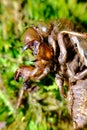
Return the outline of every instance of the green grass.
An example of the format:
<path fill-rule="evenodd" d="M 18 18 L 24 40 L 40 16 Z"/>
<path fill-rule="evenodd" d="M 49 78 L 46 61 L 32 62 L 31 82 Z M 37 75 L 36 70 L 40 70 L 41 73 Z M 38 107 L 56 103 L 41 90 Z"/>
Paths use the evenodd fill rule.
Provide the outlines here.
<path fill-rule="evenodd" d="M 87 26 L 87 2 L 80 1 L 70 0 L 54 0 L 56 1 L 50 0 L 19 0 L 21 1 L 15 0 L 2 0 L 0 2 L 0 123 L 1 125 L 3 122 L 7 125 L 2 129 L 0 124 L 0 130 L 73 130 L 72 123 L 70 116 L 67 109 L 66 100 L 61 99 L 61 97 L 58 89 L 54 81 L 54 77 L 52 76 L 48 76 L 47 80 L 45 79 L 41 81 L 41 82 L 37 84 L 40 86 L 40 90 L 38 92 L 30 93 L 25 93 L 23 99 L 23 105 L 17 110 L 16 111 L 16 106 L 21 87 L 22 87 L 22 79 L 18 84 L 14 79 L 14 74 L 19 65 L 26 64 L 30 64 L 30 62 L 26 60 L 26 56 L 31 54 L 22 54 L 22 46 L 23 48 L 22 36 L 24 31 L 29 25 L 33 23 L 36 24 L 36 22 L 41 20 L 43 21 L 47 21 L 52 20 L 56 18 L 66 18 L 81 24 L 86 28 Z M 47 84 L 47 83 L 49 79 L 50 84 Z"/>

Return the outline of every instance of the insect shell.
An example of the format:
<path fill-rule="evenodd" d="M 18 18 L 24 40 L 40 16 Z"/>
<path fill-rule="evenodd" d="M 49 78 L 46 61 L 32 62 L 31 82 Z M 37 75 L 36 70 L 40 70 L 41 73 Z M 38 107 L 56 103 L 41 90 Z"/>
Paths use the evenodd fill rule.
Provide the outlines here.
<path fill-rule="evenodd" d="M 18 105 L 17 106 L 19 107 L 21 103 L 22 97 L 24 90 L 33 90 L 32 87 L 31 81 L 36 81 L 40 80 L 48 75 L 51 71 L 55 71 L 55 80 L 58 87 L 62 96 L 65 97 L 66 95 L 65 96 L 63 85 L 64 85 L 64 81 L 67 81 L 69 88 L 67 97 L 68 105 L 69 110 L 73 120 L 74 128 L 75 129 L 83 128 L 87 123 L 87 98 L 86 94 L 87 90 L 87 34 L 85 33 L 80 33 L 76 31 L 72 31 L 75 30 L 75 26 L 69 21 L 63 20 L 56 20 L 49 23 L 44 23 L 42 22 L 37 24 L 39 25 L 35 26 L 32 26 L 27 29 L 24 34 L 24 45 L 23 50 L 31 49 L 35 59 L 33 62 L 35 63 L 35 66 L 22 66 L 17 69 L 15 73 L 15 80 L 19 81 L 20 76 L 24 79 L 23 87 L 18 101 Z"/>

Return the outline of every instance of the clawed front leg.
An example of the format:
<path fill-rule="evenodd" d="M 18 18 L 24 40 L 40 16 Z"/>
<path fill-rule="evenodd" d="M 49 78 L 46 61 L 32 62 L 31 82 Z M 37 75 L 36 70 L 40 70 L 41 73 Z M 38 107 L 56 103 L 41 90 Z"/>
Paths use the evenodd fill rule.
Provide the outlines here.
<path fill-rule="evenodd" d="M 22 77 L 24 80 L 23 86 L 22 89 L 20 90 L 20 94 L 18 99 L 18 102 L 17 102 L 17 108 L 19 108 L 20 105 L 21 105 L 22 99 L 23 98 L 23 95 L 24 93 L 28 88 L 31 88 L 31 84 L 30 84 L 30 81 L 28 77 L 29 77 L 29 75 L 31 75 L 32 72 L 34 68 L 34 67 L 31 66 L 23 66 L 19 68 L 18 70 L 15 72 L 15 77 L 14 77 L 16 81 L 19 81 L 19 78 Z M 27 80 L 28 80 L 28 81 Z M 27 81 L 27 82 L 26 81 Z"/>
<path fill-rule="evenodd" d="M 38 87 L 33 85 L 33 83 L 32 85 L 33 81 L 38 81 L 46 76 L 50 71 L 50 64 L 47 63 L 47 61 L 38 61 L 37 63 L 36 61 L 36 66 L 35 67 L 31 66 L 23 66 L 18 69 L 15 73 L 15 80 L 18 81 L 19 81 L 19 79 L 21 76 L 24 80 L 23 87 L 20 92 L 20 94 L 17 105 L 17 109 L 20 105 L 22 100 L 23 95 L 26 90 L 30 92 L 31 91 L 36 91 Z"/>
<path fill-rule="evenodd" d="M 21 76 L 24 80 L 24 82 L 31 79 L 30 78 L 29 76 L 32 74 L 33 70 L 34 72 L 35 67 L 31 66 L 22 66 L 20 67 L 19 67 L 15 73 L 15 76 L 14 77 L 16 81 L 19 81 L 19 79 Z"/>
<path fill-rule="evenodd" d="M 40 74 L 37 78 L 37 80 L 39 80 L 47 76 L 48 74 L 49 72 L 50 74 L 50 68 L 49 67 L 45 67 L 43 73 L 42 71 L 41 76 Z"/>
<path fill-rule="evenodd" d="M 31 80 L 32 81 L 37 81 L 41 79 L 47 75 L 50 71 L 50 65 L 52 64 L 46 61 L 41 60 L 43 61 L 38 61 L 36 62 L 36 66 L 35 67 L 31 66 L 21 66 L 15 73 L 15 80 L 18 81 L 19 81 L 19 79 L 21 76 L 24 80 L 24 82 Z"/>

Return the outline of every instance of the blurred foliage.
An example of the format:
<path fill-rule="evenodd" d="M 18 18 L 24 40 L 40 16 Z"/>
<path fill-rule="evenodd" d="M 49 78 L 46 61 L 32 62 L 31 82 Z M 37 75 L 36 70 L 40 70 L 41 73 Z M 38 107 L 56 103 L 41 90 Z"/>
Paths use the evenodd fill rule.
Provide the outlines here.
<path fill-rule="evenodd" d="M 82 24 L 86 29 L 87 25 L 87 4 L 86 0 L 53 0 L 55 1 L 49 0 L 19 0 L 21 1 L 15 0 L 0 0 L 0 130 L 59 130 L 73 130 L 72 126 L 72 122 L 68 112 L 67 109 L 66 101 L 62 99 L 59 93 L 59 91 L 54 81 L 54 77 L 50 76 L 39 83 L 40 89 L 38 92 L 31 93 L 27 94 L 27 92 L 24 96 L 23 101 L 24 106 L 23 104 L 18 110 L 16 110 L 16 106 L 19 93 L 22 86 L 22 79 L 19 84 L 15 81 L 14 80 L 14 73 L 18 66 L 24 64 L 30 64 L 30 62 L 26 60 L 26 58 L 27 54 L 22 54 L 22 50 L 23 44 L 21 40 L 22 39 L 22 35 L 24 31 L 30 24 L 34 23 L 34 24 L 39 20 L 46 21 L 51 20 L 57 18 L 65 18 L 70 19 L 74 22 L 75 21 Z M 47 84 L 49 79 L 49 84 Z M 29 57 L 31 57 L 29 53 Z"/>

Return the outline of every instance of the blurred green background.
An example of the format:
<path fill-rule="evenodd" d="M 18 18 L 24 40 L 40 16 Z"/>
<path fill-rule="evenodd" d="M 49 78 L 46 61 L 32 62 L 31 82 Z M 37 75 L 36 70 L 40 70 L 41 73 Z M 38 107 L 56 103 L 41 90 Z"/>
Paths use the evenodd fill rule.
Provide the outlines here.
<path fill-rule="evenodd" d="M 58 18 L 64 18 L 69 19 L 73 21 L 83 25 L 86 30 L 87 28 L 87 4 L 86 0 L 33 0 L 0 0 L 0 130 L 73 130 L 71 117 L 70 116 L 67 109 L 66 100 L 62 99 L 54 81 L 54 77 L 50 75 L 39 83 L 38 84 L 40 87 L 39 92 L 25 93 L 23 99 L 23 103 L 18 110 L 16 110 L 16 106 L 21 87 L 22 87 L 22 79 L 18 84 L 14 79 L 14 74 L 19 65 L 26 64 L 30 64 L 26 57 L 28 57 L 28 54 L 22 54 L 22 50 L 23 44 L 21 40 L 22 38 L 23 33 L 27 27 L 31 24 L 41 20 L 43 21 L 47 21 L 52 20 Z M 48 83 L 49 80 L 49 85 Z"/>

